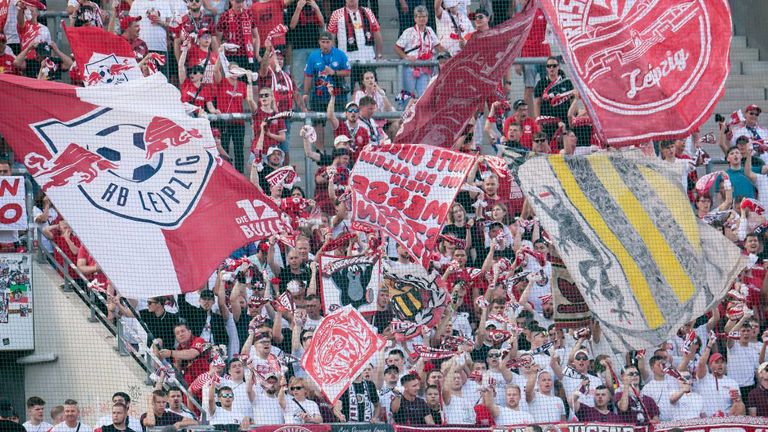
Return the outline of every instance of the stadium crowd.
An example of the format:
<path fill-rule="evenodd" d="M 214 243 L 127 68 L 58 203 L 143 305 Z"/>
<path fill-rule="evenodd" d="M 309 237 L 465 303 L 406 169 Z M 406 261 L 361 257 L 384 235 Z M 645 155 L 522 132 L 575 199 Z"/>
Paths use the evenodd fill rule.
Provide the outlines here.
<path fill-rule="evenodd" d="M 222 268 L 197 294 L 123 300 L 55 207 L 45 198 L 38 205 L 45 236 L 93 282 L 89 287 L 103 291 L 108 318 L 122 321 L 130 345 L 144 346 L 163 361 L 155 375 L 156 387 L 147 401 L 132 401 L 125 392 L 114 393 L 111 416 L 93 425 L 80 424 L 76 400 L 68 400 L 51 411 L 52 424 L 44 422 L 44 400 L 32 396 L 27 403 L 26 432 L 135 431 L 152 426 L 186 426 L 203 420 L 180 388 L 186 388 L 200 403 L 209 424 L 265 425 L 287 423 L 380 422 L 413 425 L 514 425 L 572 420 L 646 425 L 669 420 L 735 415 L 768 416 L 768 340 L 765 232 L 768 201 L 768 154 L 759 144 L 768 134 L 758 123 L 761 107 L 746 106 L 743 121 L 728 124 L 719 118 L 719 135 L 656 143 L 656 157 L 683 167 L 682 185 L 689 193 L 693 212 L 740 246 L 750 262 L 720 306 L 680 328 L 673 338 L 652 349 L 615 354 L 607 344 L 597 323 L 565 330 L 555 326 L 552 293 L 552 266 L 560 257 L 527 204 L 494 174 L 480 155 L 450 211 L 433 266 L 452 295 L 438 325 L 402 342 L 397 336 L 391 302 L 400 294 L 379 288 L 370 322 L 388 342 L 335 404 L 330 404 L 299 362 L 325 312 L 317 267 L 320 254 L 357 255 L 383 244 L 387 266 L 409 265 L 410 253 L 390 239 L 362 231 L 331 252 L 326 246 L 352 230 L 345 192 L 350 171 L 364 145 L 385 143 L 398 131 L 400 121 L 375 119 L 375 113 L 403 109 L 424 93 L 440 67 L 404 67 L 404 92 L 393 97 L 379 87 L 375 69 L 364 65 L 392 51 L 403 60 L 446 60 L 460 51 L 473 34 L 505 20 L 521 8 L 517 1 L 484 1 L 470 14 L 468 0 L 397 0 L 401 33 L 394 47 L 383 47 L 377 1 L 349 0 L 130 0 L 111 1 L 69 0 L 70 25 L 101 26 L 127 39 L 146 74 L 159 69 L 180 86 L 182 100 L 196 106 L 196 114 L 251 113 L 254 139 L 247 147 L 244 121 L 216 121 L 214 133 L 221 154 L 291 217 L 297 235 L 293 249 L 275 236 L 234 250 L 231 259 L 248 258 L 255 269 L 247 280 Z M 577 155 L 609 150 L 597 140 L 580 97 L 544 38 L 547 22 L 539 12 L 522 56 L 548 58 L 543 65 L 516 66 L 511 72 L 524 76 L 524 99 L 509 101 L 511 81 L 507 76 L 453 148 L 461 152 L 503 155 L 516 162 L 547 154 Z M 37 0 L 12 0 L 11 16 L 0 39 L 0 72 L 82 84 L 83 77 L 70 57 L 57 46 L 37 17 L 46 6 Z M 305 156 L 316 163 L 314 196 L 293 183 L 268 183 L 267 176 L 288 164 L 289 140 L 302 140 Z M 727 161 L 727 172 L 702 194 L 696 192 L 697 167 L 709 162 L 702 144 L 718 143 Z M 299 137 L 292 137 L 281 113 L 293 110 L 327 112 L 329 121 L 302 128 Z M 447 339 L 458 341 L 458 354 L 441 360 L 414 356 L 414 343 L 441 348 Z M 289 291 L 297 309 L 292 312 L 268 302 Z M 127 415 L 132 403 L 145 413 L 136 419 Z M 0 418 L 11 419 L 18 414 L 5 406 Z M 273 370 L 273 358 L 281 359 L 281 372 Z M 280 24 L 288 27 L 287 33 L 273 32 Z M 501 262 L 512 263 L 511 270 L 501 271 Z M 343 107 L 343 119 L 333 115 Z"/>

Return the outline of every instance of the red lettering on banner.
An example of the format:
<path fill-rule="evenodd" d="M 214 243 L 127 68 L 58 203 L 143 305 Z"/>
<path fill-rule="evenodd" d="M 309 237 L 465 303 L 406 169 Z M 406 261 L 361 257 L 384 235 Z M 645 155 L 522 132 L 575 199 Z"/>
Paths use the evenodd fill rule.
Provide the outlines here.
<path fill-rule="evenodd" d="M 392 192 L 392 196 L 387 202 L 388 205 L 396 209 L 401 211 L 405 208 L 406 202 L 409 197 L 409 193 L 405 190 L 400 188 L 394 188 Z"/>
<path fill-rule="evenodd" d="M 20 178 L 16 178 L 11 181 L 4 179 L 0 182 L 0 196 L 5 196 L 7 190 L 11 194 L 9 195 L 15 196 L 17 195 L 21 179 Z"/>
<path fill-rule="evenodd" d="M 17 203 L 8 203 L 0 208 L 0 223 L 5 225 L 15 223 L 19 221 L 23 213 L 22 207 Z M 13 213 L 10 217 L 6 216 L 9 211 Z"/>

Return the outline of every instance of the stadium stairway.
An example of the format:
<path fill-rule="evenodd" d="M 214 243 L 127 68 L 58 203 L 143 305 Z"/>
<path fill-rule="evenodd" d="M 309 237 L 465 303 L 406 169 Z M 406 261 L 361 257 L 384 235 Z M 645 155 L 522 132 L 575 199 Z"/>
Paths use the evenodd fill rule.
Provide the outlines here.
<path fill-rule="evenodd" d="M 35 350 L 33 354 L 39 355 L 53 353 L 58 359 L 54 362 L 25 365 L 25 396 L 41 396 L 51 408 L 69 398 L 78 400 L 84 423 L 92 426 L 100 417 L 111 415 L 110 403 L 113 392 L 123 391 L 129 394 L 134 402 L 129 415 L 137 416 L 146 410 L 146 401 L 153 388 L 144 384 L 145 373 L 132 357 L 120 355 L 115 349 L 116 339 L 100 321 L 89 322 L 89 310 L 75 292 L 65 292 L 58 286 L 64 281 L 48 264 L 34 263 L 33 272 L 34 292 Z"/>

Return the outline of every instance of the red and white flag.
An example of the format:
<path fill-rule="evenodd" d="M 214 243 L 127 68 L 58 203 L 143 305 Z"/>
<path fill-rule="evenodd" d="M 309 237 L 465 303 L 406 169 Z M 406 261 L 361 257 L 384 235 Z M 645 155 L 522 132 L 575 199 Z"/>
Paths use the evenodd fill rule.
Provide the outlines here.
<path fill-rule="evenodd" d="M 374 147 L 370 145 L 363 149 L 350 175 L 349 185 L 352 192 L 352 221 L 382 230 L 410 252 L 413 258 L 427 268 L 432 261 L 431 251 L 436 250 L 436 243 L 452 203 L 474 163 L 475 156 L 433 146 L 417 144 L 393 144 Z"/>
<path fill-rule="evenodd" d="M 0 0 L 0 30 L 1 32 L 4 28 L 5 24 L 7 21 L 10 4 L 10 0 Z"/>
<path fill-rule="evenodd" d="M 301 360 L 302 367 L 324 393 L 331 403 L 335 404 L 354 379 L 386 343 L 384 339 L 376 331 L 351 304 L 338 309 L 325 317 L 314 331 L 314 335 Z"/>
<path fill-rule="evenodd" d="M 67 220 L 117 289 L 126 297 L 143 298 L 197 290 L 230 252 L 246 243 L 289 231 L 289 227 L 274 203 L 228 164 L 220 163 L 208 121 L 186 116 L 178 90 L 159 74 L 115 86 L 75 87 L 59 83 L 35 80 L 5 74 L 0 77 L 0 131 L 33 177 Z"/>
<path fill-rule="evenodd" d="M 83 81 L 86 86 L 105 84 L 118 84 L 144 77 L 135 59 L 135 53 L 127 40 L 101 28 L 92 26 L 82 27 L 69 27 L 65 25 L 63 27 L 73 52 L 77 64 L 83 75 Z"/>
<path fill-rule="evenodd" d="M 451 147 L 456 139 L 460 136 L 471 118 L 494 91 L 519 55 L 530 31 L 537 8 L 531 6 L 513 18 L 483 33 L 475 33 L 462 50 L 442 67 L 439 76 L 432 82 L 416 104 L 410 107 L 404 114 L 403 125 L 394 140 L 399 143 L 418 143 L 446 147 Z"/>
<path fill-rule="evenodd" d="M 623 146 L 660 139 L 670 139 L 688 136 L 708 119 L 723 93 L 730 66 L 729 52 L 732 33 L 731 14 L 727 0 L 695 1 L 661 0 L 649 1 L 621 0 L 588 2 L 575 7 L 571 0 L 541 0 L 542 7 L 560 43 L 574 82 L 593 119 L 595 129 L 604 141 L 614 146 Z"/>

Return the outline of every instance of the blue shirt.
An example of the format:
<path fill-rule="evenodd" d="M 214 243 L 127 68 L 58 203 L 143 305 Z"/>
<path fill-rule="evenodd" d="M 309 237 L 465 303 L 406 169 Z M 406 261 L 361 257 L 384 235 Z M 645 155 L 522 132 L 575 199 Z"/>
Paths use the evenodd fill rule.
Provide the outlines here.
<path fill-rule="evenodd" d="M 735 198 L 739 196 L 747 198 L 754 198 L 756 197 L 754 185 L 744 173 L 744 169 L 742 168 L 735 170 L 729 167 L 726 171 L 730 179 L 733 189 L 733 197 Z"/>
<path fill-rule="evenodd" d="M 321 74 L 327 65 L 335 71 L 343 71 L 352 69 L 350 63 L 346 54 L 337 48 L 332 47 L 330 52 L 324 55 L 320 49 L 318 49 L 310 53 L 304 70 L 305 76 L 313 77 L 314 81 L 314 88 L 310 96 L 314 100 L 323 100 L 328 101 L 330 97 L 327 90 L 326 84 L 329 80 L 336 88 L 343 88 L 343 78 L 335 75 L 330 76 Z"/>

